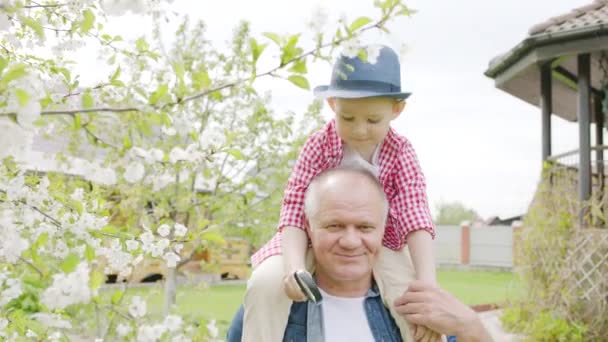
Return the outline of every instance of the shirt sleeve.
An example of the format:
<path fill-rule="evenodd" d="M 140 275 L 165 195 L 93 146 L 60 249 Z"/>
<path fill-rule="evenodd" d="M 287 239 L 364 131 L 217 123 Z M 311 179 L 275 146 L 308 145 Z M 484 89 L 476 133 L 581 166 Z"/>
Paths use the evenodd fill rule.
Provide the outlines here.
<path fill-rule="evenodd" d="M 307 189 L 313 178 L 323 170 L 319 167 L 322 163 L 324 136 L 322 130 L 312 135 L 305 143 L 297 159 L 293 170 L 290 175 L 288 183 L 285 189 L 280 214 L 278 229 L 280 232 L 286 226 L 293 226 L 301 229 L 305 229 L 304 222 L 304 196 Z"/>
<path fill-rule="evenodd" d="M 435 237 L 435 229 L 429 207 L 426 191 L 426 182 L 415 152 L 411 145 L 408 141 L 404 146 L 398 159 L 398 163 L 394 177 L 394 184 L 396 192 L 390 201 L 389 216 L 393 217 L 393 222 L 403 245 L 407 240 L 407 235 L 413 231 L 422 230 L 428 231 L 434 239 Z"/>

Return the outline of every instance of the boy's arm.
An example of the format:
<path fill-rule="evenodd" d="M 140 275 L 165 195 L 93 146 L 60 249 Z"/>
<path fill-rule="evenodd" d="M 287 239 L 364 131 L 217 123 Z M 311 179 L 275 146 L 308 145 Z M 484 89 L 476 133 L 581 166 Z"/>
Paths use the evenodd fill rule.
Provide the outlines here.
<path fill-rule="evenodd" d="M 436 285 L 436 269 L 434 247 L 432 237 L 428 231 L 424 230 L 416 230 L 407 235 L 407 242 L 413 265 L 416 272 L 416 278 L 419 280 L 425 281 Z"/>
<path fill-rule="evenodd" d="M 305 264 L 305 257 L 308 246 L 308 238 L 305 230 L 292 226 L 283 227 L 281 234 L 282 239 L 281 244 L 283 254 L 285 262 L 285 271 L 287 275 L 297 270 L 302 270 L 306 269 Z"/>

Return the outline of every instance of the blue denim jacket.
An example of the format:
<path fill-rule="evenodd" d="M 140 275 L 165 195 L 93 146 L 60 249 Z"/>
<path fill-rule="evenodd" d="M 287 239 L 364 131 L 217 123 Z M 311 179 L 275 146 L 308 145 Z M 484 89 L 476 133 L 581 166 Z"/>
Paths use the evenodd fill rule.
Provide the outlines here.
<path fill-rule="evenodd" d="M 307 302 L 296 302 L 292 304 L 288 321 L 283 340 L 285 342 L 323 342 L 324 340 L 321 306 Z M 377 287 L 375 285 L 368 291 L 364 302 L 364 306 L 369 325 L 375 341 L 390 342 L 398 342 L 402 341 L 399 329 L 395 323 L 388 310 L 383 304 Z M 244 312 L 242 305 L 234 318 L 228 331 L 227 338 L 227 342 L 241 342 L 242 328 Z"/>

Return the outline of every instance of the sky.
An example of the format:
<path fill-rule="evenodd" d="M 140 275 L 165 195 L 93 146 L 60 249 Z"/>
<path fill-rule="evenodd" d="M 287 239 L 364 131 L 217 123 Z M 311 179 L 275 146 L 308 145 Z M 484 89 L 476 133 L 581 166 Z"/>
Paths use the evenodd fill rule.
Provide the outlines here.
<path fill-rule="evenodd" d="M 438 203 L 459 201 L 485 218 L 492 216 L 509 217 L 525 213 L 539 181 L 541 166 L 541 121 L 540 110 L 494 87 L 494 82 L 483 75 L 491 58 L 509 50 L 525 38 L 530 27 L 545 20 L 591 2 L 591 0 L 517 0 L 501 1 L 463 0 L 459 1 L 431 0 L 412 0 L 405 3 L 418 13 L 390 24 L 391 35 L 367 34 L 362 42 L 386 44 L 401 52 L 402 72 L 402 89 L 413 92 L 403 114 L 393 122 L 393 127 L 411 141 L 416 150 L 427 181 L 429 202 L 434 212 Z M 172 4 L 175 10 L 204 20 L 208 27 L 208 38 L 219 43 L 227 41 L 240 20 L 249 20 L 254 36 L 266 32 L 301 32 L 320 7 L 329 17 L 330 22 L 345 14 L 350 20 L 374 10 L 372 1 L 332 0 L 319 1 L 267 0 L 254 1 L 246 0 L 206 1 L 177 0 Z M 275 110 L 303 112 L 313 98 L 312 92 L 300 89 L 280 80 L 258 80 L 255 86 L 271 91 Z M 553 118 L 553 150 L 555 154 L 577 148 L 577 124 Z M 125 36 L 138 37 L 146 25 L 137 25 L 137 19 L 129 15 L 116 19 L 115 30 Z M 312 86 L 328 83 L 332 65 L 323 62 L 309 66 L 309 80 Z M 259 71 L 271 66 L 268 58 L 260 61 Z M 323 112 L 325 118 L 330 119 L 333 114 L 326 105 Z M 171 30 L 166 30 L 169 41 Z M 268 57 L 273 55 L 269 48 Z"/>

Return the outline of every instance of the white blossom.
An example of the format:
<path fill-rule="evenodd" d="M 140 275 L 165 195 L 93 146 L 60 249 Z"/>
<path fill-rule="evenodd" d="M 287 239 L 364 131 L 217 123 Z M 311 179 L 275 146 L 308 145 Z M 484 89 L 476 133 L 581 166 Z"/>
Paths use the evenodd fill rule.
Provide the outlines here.
<path fill-rule="evenodd" d="M 177 134 L 177 132 L 175 128 L 173 127 L 168 127 L 162 126 L 161 128 L 161 132 L 166 135 L 169 136 L 173 136 Z"/>
<path fill-rule="evenodd" d="M 108 15 L 119 16 L 125 14 L 130 11 L 136 14 L 146 12 L 146 5 L 144 0 L 102 0 L 102 6 L 105 11 Z"/>
<path fill-rule="evenodd" d="M 6 336 L 6 333 L 3 331 L 7 328 L 8 324 L 8 320 L 7 320 L 4 318 L 0 317 L 0 336 Z"/>
<path fill-rule="evenodd" d="M 361 49 L 361 45 L 357 39 L 352 39 L 345 41 L 342 45 L 342 55 L 349 58 L 353 58 L 357 57 Z"/>
<path fill-rule="evenodd" d="M 0 31 L 8 30 L 10 28 L 11 24 L 11 22 L 9 18 L 5 13 L 1 12 L 0 13 Z"/>
<path fill-rule="evenodd" d="M 170 163 L 174 164 L 180 161 L 184 160 L 188 160 L 188 153 L 183 149 L 179 147 L 174 147 L 171 151 L 169 155 L 169 159 Z"/>
<path fill-rule="evenodd" d="M 137 337 L 137 342 L 154 342 L 159 340 L 166 330 L 165 326 L 161 324 L 151 325 L 153 326 L 144 325 L 139 327 Z"/>
<path fill-rule="evenodd" d="M 376 64 L 382 48 L 382 46 L 378 45 L 371 45 L 367 47 L 367 62 L 371 64 Z"/>
<path fill-rule="evenodd" d="M 131 239 L 132 240 L 127 240 L 126 243 L 127 251 L 131 252 L 132 251 L 136 250 L 139 246 L 139 242 Z"/>
<path fill-rule="evenodd" d="M 146 302 L 142 300 L 143 299 L 139 296 L 134 296 L 128 308 L 129 312 L 132 316 L 136 318 L 140 318 L 144 316 L 146 314 L 147 306 Z"/>
<path fill-rule="evenodd" d="M 30 243 L 27 239 L 22 238 L 18 231 L 14 225 L 7 225 L 3 224 L 0 228 L 0 236 L 3 236 L 0 240 L 0 259 L 4 259 L 9 263 L 14 263 L 20 258 L 22 253 L 30 247 Z"/>
<path fill-rule="evenodd" d="M 144 175 L 145 171 L 145 169 L 142 163 L 136 162 L 131 162 L 127 167 L 124 174 L 124 177 L 128 182 L 133 183 L 140 181 Z"/>
<path fill-rule="evenodd" d="M 32 315 L 31 317 L 36 320 L 40 322 L 48 327 L 63 329 L 69 329 L 72 327 L 69 321 L 63 319 L 60 315 L 56 314 L 42 313 L 39 312 Z"/>
<path fill-rule="evenodd" d="M 176 253 L 172 252 L 167 252 L 163 257 L 163 259 L 167 262 L 167 266 L 170 268 L 174 268 L 180 260 L 180 258 Z"/>
<path fill-rule="evenodd" d="M 17 110 L 17 121 L 23 128 L 30 129 L 34 128 L 34 122 L 39 118 L 42 111 L 42 107 L 38 101 L 31 98 L 24 106 L 20 106 Z"/>
<path fill-rule="evenodd" d="M 130 333 L 132 329 L 131 327 L 125 324 L 121 323 L 119 323 L 116 329 L 116 331 L 119 337 L 124 337 Z"/>
<path fill-rule="evenodd" d="M 62 336 L 60 332 L 54 332 L 48 336 L 49 340 L 52 341 L 58 341 L 60 340 Z"/>
<path fill-rule="evenodd" d="M 182 318 L 179 316 L 173 315 L 169 315 L 164 319 L 164 324 L 167 330 L 173 332 L 178 331 L 180 328 L 183 322 Z"/>
<path fill-rule="evenodd" d="M 214 320 L 210 320 L 210 322 L 206 325 L 208 333 L 211 338 L 216 339 L 218 335 L 219 331 L 218 327 L 216 325 L 216 321 Z"/>
<path fill-rule="evenodd" d="M 180 223 L 176 223 L 174 226 L 174 236 L 178 237 L 182 237 L 185 236 L 188 230 L 186 226 Z"/>
<path fill-rule="evenodd" d="M 37 339 L 38 337 L 38 335 L 30 329 L 28 329 L 26 333 L 26 337 L 33 339 Z"/>
<path fill-rule="evenodd" d="M 91 296 L 91 291 L 89 287 L 89 266 L 86 262 L 82 262 L 77 267 L 75 271 L 68 274 L 53 274 L 53 284 L 43 292 L 40 300 L 44 304 L 51 310 L 59 308 L 62 309 L 70 305 L 80 303 L 89 303 Z"/>
<path fill-rule="evenodd" d="M 14 299 L 18 298 L 22 293 L 21 283 L 19 279 L 7 279 L 4 284 L 8 287 L 4 291 L 0 291 L 0 307 L 4 306 Z M 0 289 L 2 286 L 2 282 L 0 282 Z"/>
<path fill-rule="evenodd" d="M 163 224 L 157 228 L 157 232 L 160 236 L 165 237 L 167 237 L 170 233 L 171 230 L 169 225 L 167 224 Z"/>
<path fill-rule="evenodd" d="M 70 196 L 74 201 L 81 202 L 84 200 L 84 189 L 80 188 L 78 188 L 74 190 Z"/>

